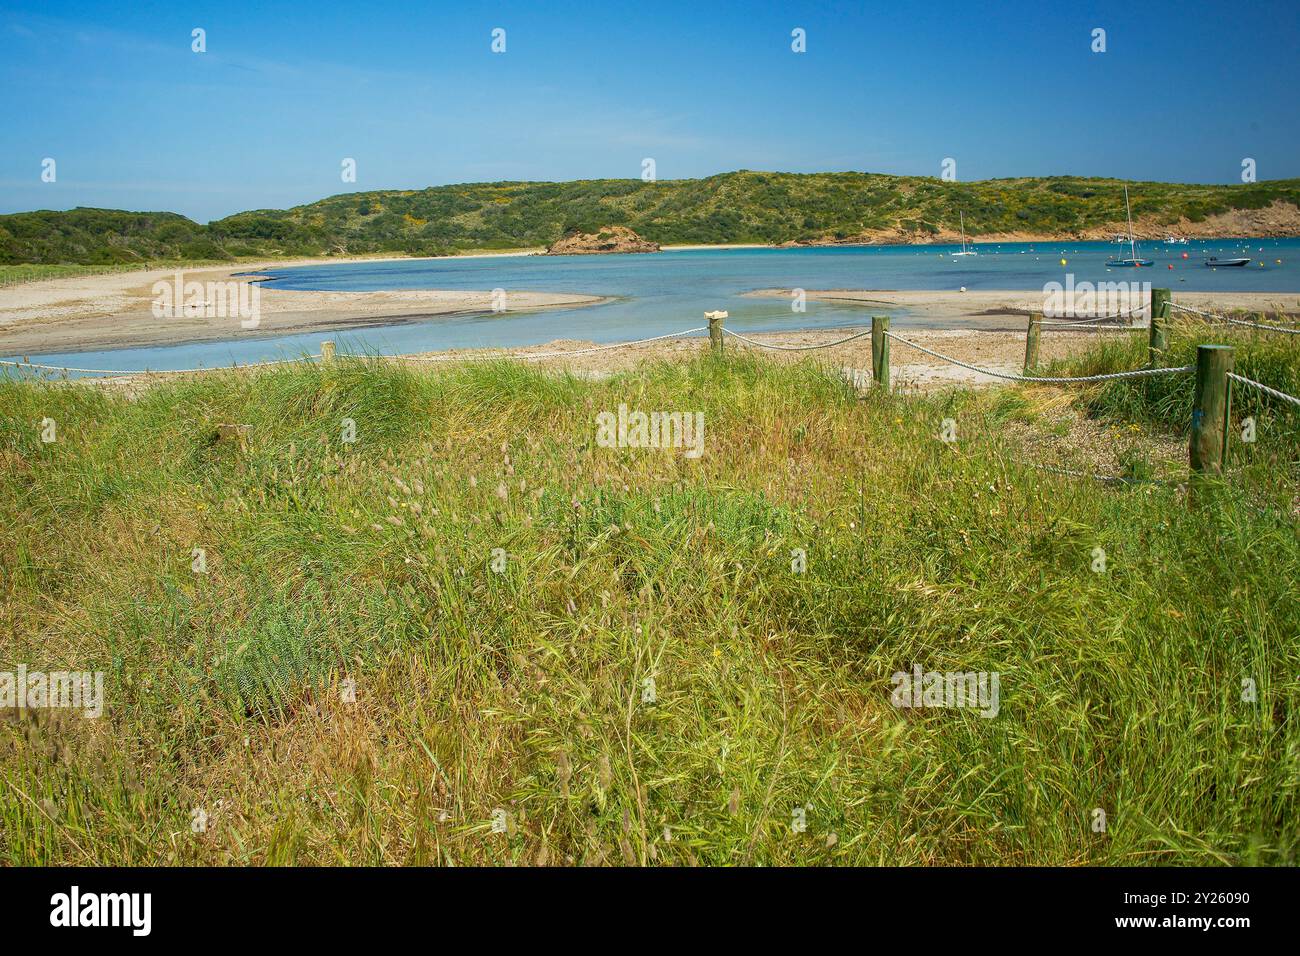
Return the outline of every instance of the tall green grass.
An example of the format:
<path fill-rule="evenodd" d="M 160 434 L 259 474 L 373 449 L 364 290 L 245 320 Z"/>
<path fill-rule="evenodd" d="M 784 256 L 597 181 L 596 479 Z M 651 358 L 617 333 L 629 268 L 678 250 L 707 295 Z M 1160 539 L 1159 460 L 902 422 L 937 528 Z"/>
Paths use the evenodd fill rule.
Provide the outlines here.
<path fill-rule="evenodd" d="M 1300 752 L 1300 540 L 1284 513 L 1259 509 L 1250 475 L 1195 511 L 1172 485 L 1111 489 L 1037 471 L 1005 437 L 1011 417 L 1032 418 L 1014 391 L 859 399 L 816 364 L 779 365 L 743 358 L 645 367 L 595 383 L 502 362 L 421 372 L 359 362 L 212 376 L 154 387 L 134 401 L 90 388 L 0 381 L 1 665 L 106 671 L 107 706 L 101 720 L 33 710 L 0 723 L 0 822 L 5 863 L 1116 864 L 1295 863 Z M 593 417 L 618 407 L 705 412 L 707 453 L 697 462 L 670 451 L 598 447 Z M 890 675 L 918 664 L 933 670 L 999 672 L 1000 713 L 892 707 Z M 246 442 L 216 440 L 220 422 L 251 424 Z M 59 441 L 40 442 L 40 419 L 57 421 Z M 957 420 L 957 443 L 938 440 L 942 419 Z M 508 833 L 491 832 L 495 809 L 508 811 Z M 192 832 L 193 809 L 209 813 L 208 832 Z M 194 547 L 205 549 L 207 573 L 191 571 Z M 793 808 L 805 808 L 807 833 L 793 832 Z M 806 573 L 791 570 L 795 548 L 807 552 Z M 343 443 L 343 419 L 355 421 L 357 442 Z"/>
<path fill-rule="evenodd" d="M 1300 408 L 1240 383 L 1232 382 L 1229 437 L 1229 469 L 1239 483 L 1252 487 L 1282 507 L 1300 514 L 1300 503 L 1294 498 L 1300 474 Z M 1199 322 L 1173 322 L 1162 364 L 1169 367 L 1196 366 L 1198 344 L 1219 344 L 1233 346 L 1235 373 L 1300 398 L 1300 343 L 1295 336 Z M 1194 375 L 1168 375 L 1110 382 L 1092 391 L 1086 405 L 1091 414 L 1111 419 L 1143 422 L 1185 436 L 1189 433 L 1194 385 Z M 1147 336 L 1140 334 L 1120 339 L 1111 336 L 1083 354 L 1055 363 L 1053 374 L 1091 375 L 1143 367 L 1147 361 Z M 1243 425 L 1248 418 L 1254 421 L 1255 441 L 1243 441 Z"/>
<path fill-rule="evenodd" d="M 0 264 L 0 288 L 49 279 L 70 278 L 168 268 L 191 268 L 214 265 L 232 265 L 240 260 L 186 260 L 153 260 L 136 263 L 104 265 L 76 264 L 40 264 L 34 263 Z"/>

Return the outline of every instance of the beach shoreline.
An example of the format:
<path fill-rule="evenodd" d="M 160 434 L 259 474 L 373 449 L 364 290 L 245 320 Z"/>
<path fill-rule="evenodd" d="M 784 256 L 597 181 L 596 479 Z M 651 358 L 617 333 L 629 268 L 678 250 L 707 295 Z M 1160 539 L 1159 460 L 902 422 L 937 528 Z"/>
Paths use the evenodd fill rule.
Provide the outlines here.
<path fill-rule="evenodd" d="M 331 333 L 377 326 L 400 325 L 474 314 L 492 314 L 496 304 L 492 291 L 426 290 L 335 292 L 278 289 L 265 274 L 266 270 L 349 261 L 400 261 L 396 259 L 305 259 L 186 269 L 173 268 L 42 280 L 0 290 L 0 354 L 43 354 L 186 345 L 225 340 L 233 336 L 250 338 L 312 333 Z M 155 283 L 175 284 L 178 272 L 185 282 L 257 284 L 260 312 L 256 328 L 242 328 L 238 317 L 183 316 L 160 318 L 154 315 Z M 585 294 L 510 290 L 502 304 L 510 314 L 595 305 L 610 301 L 611 297 Z M 482 254 L 476 258 L 527 254 L 511 252 Z"/>
<path fill-rule="evenodd" d="M 1045 312 L 1045 296 L 1041 290 L 802 290 L 806 300 L 925 312 L 927 319 L 942 321 L 963 321 L 1003 318 L 1025 319 L 1032 312 Z M 1300 292 L 1193 292 L 1177 290 L 1177 301 L 1196 309 L 1244 310 L 1253 312 L 1294 314 L 1300 312 Z M 747 297 L 792 299 L 795 290 L 770 288 L 755 290 L 742 294 Z M 1117 311 L 1131 309 L 1139 303 L 1121 294 L 1115 306 Z"/>
<path fill-rule="evenodd" d="M 418 261 L 406 256 L 362 257 L 258 261 L 187 269 L 169 268 L 46 279 L 0 289 L 0 355 L 38 355 L 177 346 L 217 342 L 236 336 L 251 339 L 297 334 L 331 334 L 380 326 L 402 325 L 495 312 L 492 291 L 408 290 L 345 292 L 279 289 L 267 271 L 325 264 Z M 997 321 L 1021 320 L 1031 312 L 1044 310 L 1042 290 L 901 290 L 829 289 L 804 291 L 808 300 L 898 310 L 924 318 L 928 325 L 999 328 Z M 259 285 L 260 314 L 256 328 L 244 329 L 234 317 L 155 317 L 156 282 L 174 283 L 179 272 L 186 282 L 239 282 Z M 1300 312 L 1300 292 L 1178 292 L 1178 301 L 1198 309 L 1236 309 L 1277 314 Z M 512 314 L 596 305 L 612 301 L 611 297 L 574 292 L 511 291 L 505 296 L 505 311 Z M 451 258 L 506 258 L 535 254 L 532 249 L 472 253 Z M 789 298 L 793 290 L 768 288 L 741 293 L 750 297 Z M 758 245 L 666 247 L 681 251 L 732 248 L 776 248 Z"/>
<path fill-rule="evenodd" d="M 492 359 L 514 360 L 550 373 L 597 380 L 634 369 L 647 362 L 687 362 L 706 354 L 711 346 L 706 334 L 634 344 L 600 344 L 578 339 L 562 339 L 515 349 L 465 349 L 364 357 L 361 361 L 389 363 L 427 372 Z M 727 339 L 723 348 L 728 354 L 751 353 L 782 364 L 810 360 L 818 361 L 860 383 L 869 382 L 872 359 L 870 336 L 864 335 L 847 342 L 840 341 L 869 330 L 869 324 L 859 327 L 748 334 L 753 342 L 800 351 L 763 348 Z M 1024 366 L 1025 332 L 1011 329 L 908 329 L 905 339 L 955 359 L 1003 374 L 1019 374 Z M 1006 384 L 1004 380 L 946 362 L 898 343 L 891 360 L 891 387 L 901 393 L 922 393 L 951 388 L 988 387 Z M 134 397 L 161 383 L 206 374 L 260 374 L 266 370 L 255 365 L 231 369 L 138 373 L 82 378 L 72 381 Z M 1115 332 L 1055 330 L 1041 337 L 1040 360 L 1044 364 L 1074 355 L 1095 345 L 1101 333 L 1111 338 Z M 1128 331 L 1145 335 L 1145 327 L 1135 326 Z"/>

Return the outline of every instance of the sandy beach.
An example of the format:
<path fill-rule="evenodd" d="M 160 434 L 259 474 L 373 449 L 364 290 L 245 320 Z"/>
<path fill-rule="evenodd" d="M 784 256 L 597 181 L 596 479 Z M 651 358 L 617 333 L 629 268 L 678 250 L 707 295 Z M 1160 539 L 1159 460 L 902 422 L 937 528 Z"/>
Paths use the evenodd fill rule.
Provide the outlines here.
<path fill-rule="evenodd" d="M 259 325 L 250 331 L 240 327 L 237 318 L 180 317 L 159 319 L 153 313 L 155 282 L 175 280 L 174 268 L 37 281 L 0 289 L 0 354 L 33 354 L 159 346 L 222 340 L 231 336 L 271 336 L 299 333 L 328 333 L 371 326 L 423 322 L 431 319 L 492 311 L 492 291 L 417 290 L 362 292 L 280 291 L 273 282 L 261 284 Z M 1019 329 L 1027 313 L 1043 308 L 1042 291 L 915 291 L 834 289 L 807 291 L 808 299 L 906 310 L 941 328 L 950 323 L 993 330 Z M 1176 291 L 1177 300 L 1197 308 L 1238 309 L 1270 313 L 1300 311 L 1300 293 L 1200 293 Z M 303 259 L 184 270 L 184 282 L 261 281 L 245 274 L 268 268 L 360 261 L 411 261 L 406 256 L 362 259 Z M 561 293 L 510 290 L 505 305 L 511 313 L 599 304 L 608 298 L 576 291 Z M 758 289 L 747 295 L 788 299 L 790 289 Z M 513 256 L 533 254 L 533 249 L 480 255 Z"/>
<path fill-rule="evenodd" d="M 175 280 L 175 270 L 155 270 L 39 281 L 0 290 L 0 355 L 150 346 L 220 340 L 233 336 L 331 333 L 374 325 L 410 323 L 493 310 L 491 291 L 423 291 L 334 292 L 281 290 L 266 282 L 260 289 L 260 322 L 254 331 L 238 327 L 238 318 L 157 318 L 153 313 L 154 283 Z M 1043 293 L 1037 290 L 921 291 L 831 289 L 806 291 L 807 299 L 906 311 L 927 321 L 928 329 L 899 327 L 908 339 L 967 362 L 1002 372 L 1019 372 L 1023 363 L 1025 316 L 1043 307 Z M 564 339 L 522 349 L 437 352 L 408 357 L 412 363 L 432 364 L 511 353 L 543 366 L 596 376 L 611 374 L 646 360 L 686 358 L 708 347 L 706 338 L 696 337 L 535 359 L 528 356 L 595 348 L 591 340 Z M 901 388 L 928 388 L 959 384 L 992 384 L 998 380 L 949 364 L 898 344 L 893 355 L 894 383 Z M 1193 307 L 1218 310 L 1241 309 L 1269 314 L 1300 312 L 1300 293 L 1210 293 L 1176 292 L 1177 300 Z M 865 337 L 830 348 L 805 351 L 762 350 L 782 362 L 814 357 L 844 369 L 871 369 L 870 339 Z M 410 261 L 405 258 L 351 260 L 310 259 L 184 270 L 185 282 L 262 282 L 254 273 L 264 268 L 348 261 Z M 604 297 L 584 294 L 510 291 L 506 303 L 510 312 L 590 305 L 606 301 Z M 786 347 L 820 345 L 844 338 L 852 330 L 753 333 L 755 342 Z M 1058 329 L 1043 334 L 1042 359 L 1048 362 L 1088 345 L 1101 333 Z M 760 289 L 746 295 L 788 299 L 789 289 Z M 128 385 L 157 378 L 132 376 L 110 380 Z M 728 337 L 727 349 L 752 348 Z M 484 255 L 528 255 L 528 250 Z"/>
<path fill-rule="evenodd" d="M 611 347 L 585 340 L 565 339 L 513 350 L 481 349 L 442 351 L 387 357 L 380 360 L 431 370 L 463 363 L 509 357 L 558 374 L 570 374 L 583 378 L 603 378 L 651 361 L 688 361 L 711 347 L 706 335 Z M 833 344 L 869 327 L 752 334 L 746 337 L 764 345 L 792 347 L 825 346 L 811 350 L 787 351 L 751 346 L 728 336 L 723 347 L 730 352 L 754 352 L 776 362 L 818 361 L 847 378 L 855 378 L 862 388 L 869 385 L 872 360 L 869 334 L 841 344 Z M 906 340 L 974 365 L 1000 373 L 1019 374 L 1023 368 L 1025 343 L 1023 331 L 951 329 L 945 330 L 907 330 Z M 891 386 L 898 392 L 923 392 L 952 387 L 984 387 L 1005 384 L 1004 380 L 944 362 L 896 342 L 891 349 Z M 1044 333 L 1040 347 L 1040 361 L 1046 363 L 1092 346 L 1100 335 L 1124 334 L 1063 330 Z M 205 373 L 185 372 L 155 372 L 146 374 L 105 376 L 77 380 L 133 397 L 158 382 Z M 245 369 L 240 374 L 258 374 L 258 369 Z M 1136 327 L 1132 334 L 1145 334 L 1143 327 Z"/>
<path fill-rule="evenodd" d="M 904 308 L 924 315 L 929 319 L 944 321 L 1017 318 L 1016 328 L 1024 328 L 1024 319 L 1032 312 L 1044 310 L 1044 296 L 1041 290 L 969 290 L 964 292 L 952 290 L 925 291 L 869 290 L 805 290 L 807 300 L 852 303 L 869 307 L 878 306 L 884 309 Z M 1244 310 L 1271 314 L 1300 312 L 1300 293 L 1222 292 L 1188 292 L 1173 289 L 1175 301 L 1203 310 Z M 746 294 L 752 296 L 790 299 L 790 289 L 761 289 Z M 1119 307 L 1130 308 L 1128 300 L 1120 299 Z M 1007 327 L 1005 323 L 997 323 L 997 327 Z"/>
<path fill-rule="evenodd" d="M 531 364 L 595 378 L 630 369 L 643 362 L 659 360 L 682 361 L 709 350 L 709 340 L 705 335 L 608 349 L 583 354 L 530 359 L 526 357 L 594 348 L 594 343 L 575 340 L 561 340 L 524 349 L 510 350 L 509 354 L 525 358 Z M 818 359 L 839 370 L 861 371 L 869 380 L 872 360 L 869 334 L 838 345 L 831 345 L 870 327 L 746 334 L 756 343 L 804 350 L 788 351 L 751 346 L 727 336 L 723 348 L 729 351 L 755 352 L 780 363 Z M 998 372 L 1019 374 L 1023 370 L 1025 339 L 1023 331 L 949 329 L 945 330 L 906 330 L 905 339 L 959 360 Z M 891 348 L 891 383 L 900 390 L 925 390 L 954 385 L 993 385 L 1001 380 L 956 366 L 896 343 Z M 1064 357 L 1095 344 L 1098 335 L 1124 334 L 1069 331 L 1044 333 L 1040 345 L 1040 361 L 1045 362 Z M 480 351 L 436 352 L 407 357 L 411 364 L 433 365 L 506 352 Z"/>
<path fill-rule="evenodd" d="M 260 320 L 256 330 L 241 329 L 238 318 L 177 317 L 160 319 L 153 314 L 154 283 L 175 280 L 175 268 L 36 281 L 0 290 L 0 354 L 103 350 L 221 340 L 233 336 L 271 336 L 297 333 L 322 332 L 425 321 L 434 318 L 492 311 L 492 291 L 430 291 L 330 292 L 278 290 L 273 283 L 261 284 Z M 261 282 L 256 277 L 240 275 L 261 269 L 353 261 L 395 261 L 374 258 L 364 260 L 316 259 L 257 263 L 183 270 L 183 282 Z M 505 305 L 512 312 L 590 305 L 606 301 L 603 296 L 509 290 Z M 528 253 L 488 253 L 504 257 Z"/>

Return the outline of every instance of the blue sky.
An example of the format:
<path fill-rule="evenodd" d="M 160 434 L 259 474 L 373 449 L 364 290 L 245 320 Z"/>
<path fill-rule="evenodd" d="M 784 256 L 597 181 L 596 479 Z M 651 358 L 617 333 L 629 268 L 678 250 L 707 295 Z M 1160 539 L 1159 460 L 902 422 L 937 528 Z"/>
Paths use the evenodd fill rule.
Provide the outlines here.
<path fill-rule="evenodd" d="M 1243 157 L 1256 159 L 1259 179 L 1300 177 L 1300 2 L 1077 3 L 1054 10 L 1039 2 L 973 3 L 580 2 L 367 4 L 215 3 L 4 2 L 0 9 L 0 73 L 5 105 L 0 124 L 0 212 L 78 206 L 177 211 L 204 222 L 245 209 L 288 206 L 343 192 L 476 181 L 640 177 L 642 158 L 654 157 L 659 179 L 695 177 L 741 168 L 803 172 L 849 170 L 938 176 L 943 158 L 953 157 L 961 180 L 1023 175 L 1075 174 L 1192 182 L 1238 182 Z M 340 163 L 348 156 L 357 161 L 357 183 L 341 182 Z M 807 30 L 807 53 L 791 52 L 791 29 Z M 506 29 L 506 53 L 491 53 L 491 30 Z M 194 27 L 206 29 L 207 53 L 190 51 Z M 45 156 L 57 161 L 57 182 L 40 181 Z M 1106 29 L 1106 53 L 1093 53 L 1091 32 Z"/>

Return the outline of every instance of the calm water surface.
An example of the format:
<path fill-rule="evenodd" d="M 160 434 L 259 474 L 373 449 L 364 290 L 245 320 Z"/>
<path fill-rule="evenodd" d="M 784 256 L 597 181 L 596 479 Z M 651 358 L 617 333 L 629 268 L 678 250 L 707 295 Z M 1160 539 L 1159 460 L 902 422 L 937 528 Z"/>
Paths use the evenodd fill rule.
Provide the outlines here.
<path fill-rule="evenodd" d="M 1157 263 L 1151 269 L 1107 269 L 1104 261 L 1122 248 L 1108 243 L 1074 243 L 975 245 L 980 255 L 953 259 L 954 246 L 904 246 L 673 251 L 648 255 L 488 257 L 330 264 L 268 270 L 264 296 L 273 296 L 276 289 L 340 291 L 506 289 L 533 291 L 580 293 L 614 297 L 600 306 L 539 312 L 472 315 L 334 333 L 341 351 L 391 354 L 452 348 L 521 347 L 563 338 L 611 342 L 659 335 L 704 325 L 704 310 L 727 309 L 727 325 L 739 331 L 769 331 L 840 326 L 862 322 L 869 314 L 890 314 L 896 327 L 959 326 L 990 327 L 990 320 L 936 321 L 906 309 L 807 303 L 806 313 L 794 312 L 788 299 L 744 298 L 743 292 L 764 288 L 916 290 L 1037 290 L 1072 273 L 1075 281 L 1146 281 L 1178 291 L 1300 292 L 1300 239 L 1195 241 L 1187 245 L 1144 244 L 1138 252 Z M 124 370 L 169 369 L 257 362 L 315 352 L 327 332 L 252 338 L 236 329 L 228 341 L 150 348 L 46 355 L 53 364 Z M 1254 260 L 1249 267 L 1211 270 L 1201 264 L 1209 256 L 1248 256 Z"/>

